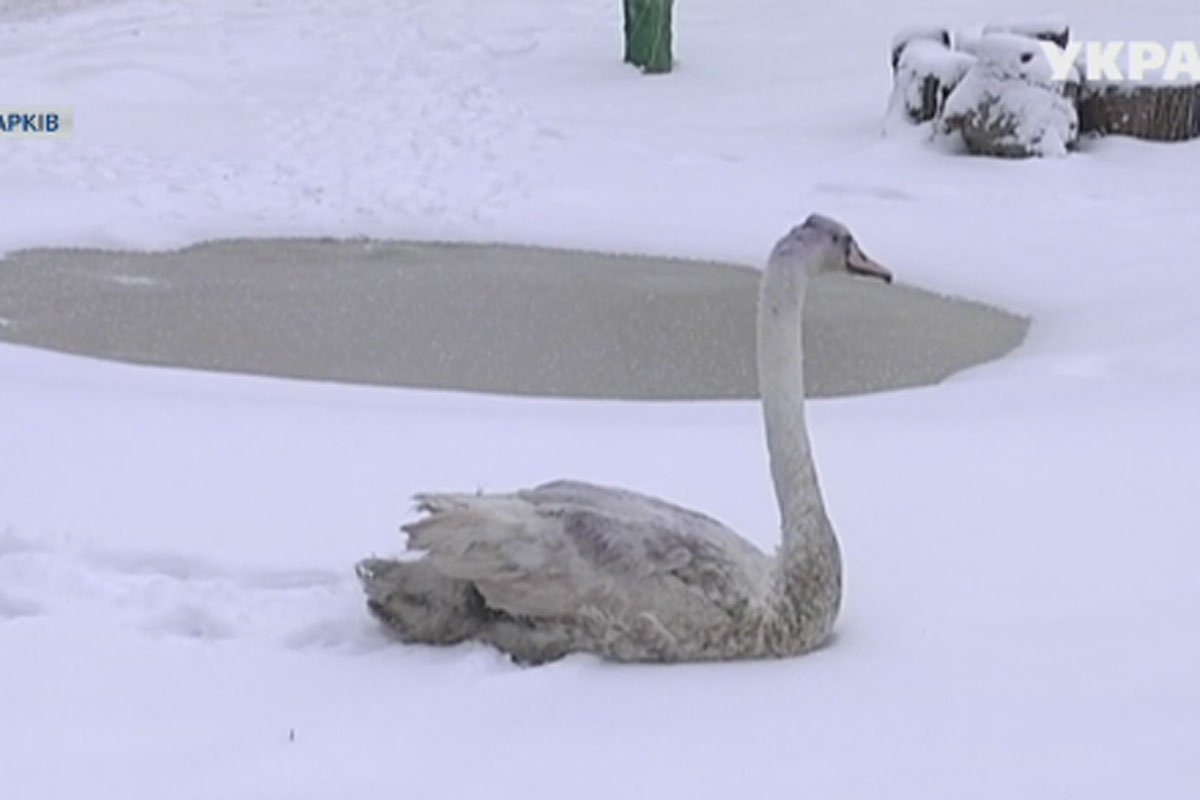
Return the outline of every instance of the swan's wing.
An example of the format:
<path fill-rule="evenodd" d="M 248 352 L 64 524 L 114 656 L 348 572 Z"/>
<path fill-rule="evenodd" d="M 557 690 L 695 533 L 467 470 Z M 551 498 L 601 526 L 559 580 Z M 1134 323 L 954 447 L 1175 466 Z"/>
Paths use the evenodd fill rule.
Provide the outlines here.
<path fill-rule="evenodd" d="M 422 494 L 416 499 L 425 517 L 405 527 L 411 549 L 425 552 L 438 569 L 450 577 L 472 581 L 491 607 L 520 616 L 561 616 L 588 607 L 616 613 L 686 607 L 690 604 L 742 605 L 766 587 L 770 561 L 755 547 L 712 518 L 653 498 L 627 491 L 562 480 L 509 495 Z"/>

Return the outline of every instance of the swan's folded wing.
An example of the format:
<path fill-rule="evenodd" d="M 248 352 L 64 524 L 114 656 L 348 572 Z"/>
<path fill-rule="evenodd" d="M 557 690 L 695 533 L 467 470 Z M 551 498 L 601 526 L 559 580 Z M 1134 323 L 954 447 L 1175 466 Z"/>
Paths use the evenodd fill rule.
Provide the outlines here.
<path fill-rule="evenodd" d="M 736 604 L 745 602 L 749 588 L 766 585 L 767 558 L 754 547 L 709 517 L 631 492 L 575 482 L 558 482 L 509 495 L 430 494 L 417 497 L 419 508 L 428 515 L 406 527 L 410 549 L 422 551 L 445 575 L 473 582 L 491 607 L 521 616 L 558 616 L 589 608 L 619 613 L 701 601 Z"/>

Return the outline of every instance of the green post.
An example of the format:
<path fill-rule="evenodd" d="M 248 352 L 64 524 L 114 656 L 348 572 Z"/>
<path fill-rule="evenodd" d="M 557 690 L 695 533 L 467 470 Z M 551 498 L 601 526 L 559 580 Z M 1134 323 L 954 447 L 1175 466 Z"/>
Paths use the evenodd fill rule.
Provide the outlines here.
<path fill-rule="evenodd" d="M 624 61 L 627 63 L 633 63 L 632 35 L 634 28 L 634 17 L 636 13 L 635 0 L 622 0 L 623 4 L 624 40 Z"/>
<path fill-rule="evenodd" d="M 625 60 L 639 67 L 646 73 L 666 73 L 671 71 L 673 65 L 672 48 L 672 16 L 673 0 L 623 0 L 625 12 L 625 29 L 626 37 Z"/>

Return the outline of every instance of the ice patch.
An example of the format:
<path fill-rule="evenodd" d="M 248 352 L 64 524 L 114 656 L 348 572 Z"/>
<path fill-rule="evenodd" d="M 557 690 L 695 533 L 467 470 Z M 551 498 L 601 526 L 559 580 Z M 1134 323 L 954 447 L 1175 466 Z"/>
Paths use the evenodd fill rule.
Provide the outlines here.
<path fill-rule="evenodd" d="M 57 16 L 100 6 L 111 5 L 113 0 L 6 0 L 0 6 L 0 20 L 11 22 Z"/>

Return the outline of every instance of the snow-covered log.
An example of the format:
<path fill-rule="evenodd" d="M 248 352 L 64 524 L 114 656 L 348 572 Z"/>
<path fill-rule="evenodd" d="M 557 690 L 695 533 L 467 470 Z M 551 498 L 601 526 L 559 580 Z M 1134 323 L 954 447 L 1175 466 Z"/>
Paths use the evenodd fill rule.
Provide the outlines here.
<path fill-rule="evenodd" d="M 901 50 L 895 67 L 893 88 L 888 107 L 888 121 L 902 119 L 912 123 L 919 123 L 935 119 L 947 97 L 975 62 L 974 56 L 952 50 L 940 41 L 918 39 L 907 42 Z"/>
<path fill-rule="evenodd" d="M 951 46 L 950 32 L 946 28 L 934 26 L 923 26 L 905 29 L 894 36 L 891 43 L 891 64 L 893 71 L 897 71 L 902 53 L 909 44 L 918 41 L 939 43 L 947 49 Z"/>
<path fill-rule="evenodd" d="M 1063 155 L 1077 142 L 1079 124 L 1074 102 L 1067 96 L 1067 85 L 1054 79 L 1052 68 L 1039 42 L 1024 36 L 1008 34 L 990 34 L 981 38 L 976 46 L 976 62 L 946 100 L 938 126 L 939 133 L 946 136 L 960 135 L 968 151 L 975 154 L 1012 158 L 1036 156 Z"/>
<path fill-rule="evenodd" d="M 1086 82 L 1081 89 L 1077 104 L 1081 133 L 1117 134 L 1158 141 L 1181 141 L 1200 137 L 1200 83 L 1178 82 L 1146 85 L 1142 84 Z"/>

